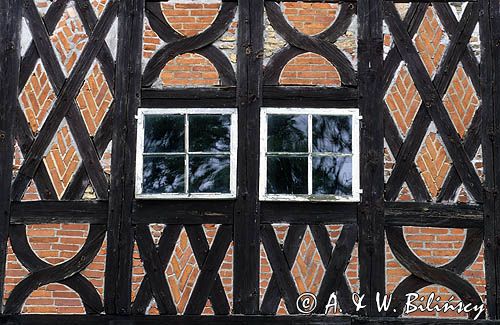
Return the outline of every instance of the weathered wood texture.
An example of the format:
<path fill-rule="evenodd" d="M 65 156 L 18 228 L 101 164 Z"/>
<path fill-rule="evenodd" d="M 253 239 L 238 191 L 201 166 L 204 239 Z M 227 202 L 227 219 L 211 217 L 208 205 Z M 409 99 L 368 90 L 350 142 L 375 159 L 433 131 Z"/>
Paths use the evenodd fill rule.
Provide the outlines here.
<path fill-rule="evenodd" d="M 487 289 L 487 298 L 488 312 L 491 319 L 500 319 L 500 198 L 498 194 L 500 189 L 500 71 L 500 2 L 493 0 L 480 0 L 481 9 L 480 26 L 482 49 L 480 72 L 481 89 L 483 110 L 482 117 L 483 122 L 481 135 L 484 160 L 485 181 L 484 186 L 484 228 Z"/>
<path fill-rule="evenodd" d="M 9 233 L 11 194 L 11 184 L 13 172 L 12 168 L 14 152 L 14 131 L 15 111 L 17 107 L 17 98 L 19 78 L 20 50 L 20 36 L 22 4 L 20 1 L 12 0 L 4 1 L 0 4 L 0 49 L 0 163 L 0 271 L 2 275 L 0 278 L 0 297 L 4 295 L 4 286 L 7 252 L 7 244 Z M 3 306 L 0 306 L 0 312 L 3 312 Z"/>
<path fill-rule="evenodd" d="M 467 320 L 404 319 L 392 317 L 401 315 L 405 294 L 435 284 L 452 289 L 462 300 L 476 304 L 482 302 L 474 287 L 461 276 L 477 257 L 484 242 L 486 263 L 488 318 L 500 319 L 500 136 L 500 3 L 496 0 L 469 1 L 459 20 L 445 1 L 434 1 L 432 5 L 450 40 L 435 75 L 429 76 L 413 41 L 429 5 L 428 1 L 414 1 L 402 19 L 391 0 L 342 0 L 334 23 L 316 36 L 305 35 L 290 25 L 276 0 L 224 0 L 217 18 L 206 30 L 190 38 L 179 33 L 168 23 L 157 0 L 132 0 L 110 1 L 98 19 L 88 0 L 77 0 L 74 5 L 89 39 L 68 78 L 64 75 L 49 39 L 69 0 L 55 1 L 41 17 L 33 0 L 6 0 L 0 4 L 0 213 L 0 295 L 3 291 L 8 235 L 15 255 L 29 273 L 10 293 L 0 323 L 117 323 L 228 324 L 232 323 L 325 324 L 411 323 L 418 324 L 466 324 Z M 363 192 L 361 203 L 319 202 L 259 202 L 258 197 L 259 159 L 259 117 L 261 107 L 357 108 L 363 117 L 361 125 L 361 184 Z M 134 200 L 136 124 L 135 115 L 139 106 L 159 108 L 238 107 L 238 191 L 236 200 Z M 306 232 L 310 231 L 325 273 L 318 289 L 316 314 L 321 314 L 331 292 L 337 292 L 340 306 L 350 317 L 299 316 L 274 318 L 282 298 L 290 314 L 298 314 L 296 300 L 300 293 L 292 271 Z M 39 258 L 30 246 L 25 226 L 38 223 L 91 223 L 87 240 L 75 257 L 54 266 Z M 403 226 L 467 228 L 464 248 L 448 263 L 437 268 L 424 263 L 412 251 L 403 235 Z M 220 77 L 220 87 L 152 89 L 153 84 L 167 62 L 184 53 L 198 53 L 212 62 Z M 48 169 L 41 160 L 62 120 L 66 119 L 83 162 L 60 199 L 56 193 Z M 92 138 L 87 132 L 75 99 L 95 58 L 99 63 L 116 101 Z M 27 297 L 40 286 L 52 283 L 64 284 L 80 295 L 87 314 L 109 314 L 100 316 L 18 316 Z M 39 133 L 32 134 L 17 98 L 40 58 L 58 98 Z M 432 121 L 443 136 L 443 143 L 453 162 L 434 204 L 414 160 Z M 341 87 L 279 86 L 279 78 L 288 61 L 309 51 L 320 55 L 335 66 L 341 78 Z M 200 271 L 182 317 L 173 316 L 179 313 L 164 273 L 184 229 Z M 401 62 L 405 61 L 422 101 L 406 137 L 402 137 L 383 99 Z M 482 101 L 463 139 L 458 135 L 442 101 L 460 62 Z M 390 311 L 385 315 L 377 311 L 375 293 L 385 293 L 385 236 L 396 258 L 411 274 L 396 287 Z M 104 303 L 93 285 L 81 273 L 97 255 L 106 235 L 107 245 Z M 367 308 L 357 313 L 350 299 L 352 290 L 345 273 L 357 242 L 359 251 L 360 292 L 366 294 Z M 238 14 L 237 72 L 226 56 L 214 44 L 226 31 Z M 358 14 L 358 71 L 336 44 Z M 288 43 L 264 64 L 264 11 L 272 27 Z M 144 18 L 164 43 L 141 71 Z M 219 271 L 232 241 L 234 250 L 232 311 Z M 134 239 L 146 272 L 133 304 L 131 300 L 131 271 Z M 260 248 L 262 244 L 273 272 L 263 299 L 259 301 Z M 33 40 L 20 58 L 19 39 L 22 9 Z M 118 44 L 116 65 L 105 38 L 118 14 Z M 478 204 L 447 205 L 462 183 Z M 480 22 L 482 50 L 480 63 L 468 43 L 477 22 Z M 14 136 L 26 160 L 11 183 Z M 384 138 L 395 157 L 395 167 L 384 185 Z M 99 161 L 111 139 L 113 144 L 110 185 Z M 485 181 L 482 185 L 471 162 L 481 144 L 483 152 Z M 41 202 L 19 202 L 32 179 L 40 192 Z M 383 19 L 395 43 L 383 56 Z M 416 202 L 394 202 L 405 182 Z M 167 225 L 156 245 L 148 225 L 156 222 Z M 274 223 L 289 223 L 287 235 L 280 244 Z M 220 224 L 211 245 L 202 224 Z M 327 225 L 343 225 L 334 247 Z M 89 184 L 95 189 L 96 200 L 79 201 Z M 154 299 L 161 317 L 143 316 Z M 209 300 L 216 316 L 200 316 Z"/>
<path fill-rule="evenodd" d="M 358 47 L 359 105 L 360 113 L 363 117 L 361 129 L 360 148 L 361 152 L 360 163 L 362 167 L 360 171 L 361 185 L 363 192 L 358 214 L 359 238 L 359 266 L 360 288 L 362 294 L 366 294 L 367 308 L 365 312 L 370 316 L 375 316 L 379 314 L 375 305 L 375 296 L 378 291 L 381 295 L 385 293 L 385 251 L 384 228 L 384 152 L 384 126 L 382 102 L 383 94 L 380 88 L 373 85 L 381 85 L 381 75 L 383 63 L 382 51 L 383 47 L 382 24 L 382 0 L 364 0 L 358 2 L 358 10 L 359 24 Z"/>
<path fill-rule="evenodd" d="M 110 190 L 108 222 L 105 290 L 105 309 L 107 314 L 129 314 L 131 306 L 131 285 L 133 242 L 132 211 L 134 195 L 135 173 L 136 114 L 140 103 L 140 93 L 143 22 L 144 8 L 144 0 L 125 0 L 119 2 L 118 23 L 118 52 L 116 66 L 116 74 L 115 93 L 116 101 L 113 113 L 112 162 L 112 172 Z"/>
<path fill-rule="evenodd" d="M 239 131 L 238 146 L 238 170 L 237 174 L 238 192 L 234 213 L 234 284 L 234 314 L 257 314 L 259 310 L 259 290 L 260 228 L 260 205 L 258 201 L 258 177 L 259 137 L 255 136 L 259 131 L 260 108 L 262 104 L 262 98 L 263 78 L 262 74 L 263 56 L 264 0 L 239 0 L 238 58 L 237 73 L 238 77 L 237 92 L 237 101 L 239 117 L 238 126 Z"/>

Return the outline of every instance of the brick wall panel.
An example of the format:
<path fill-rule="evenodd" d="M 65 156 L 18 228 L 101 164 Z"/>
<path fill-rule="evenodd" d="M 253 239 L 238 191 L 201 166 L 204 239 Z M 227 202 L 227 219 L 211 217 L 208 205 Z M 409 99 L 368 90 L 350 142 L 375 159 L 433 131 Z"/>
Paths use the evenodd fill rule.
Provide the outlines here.
<path fill-rule="evenodd" d="M 30 125 L 32 132 L 37 133 L 40 129 L 52 106 L 56 98 L 56 95 L 51 85 L 46 72 L 40 60 L 39 60 L 34 70 L 22 91 L 20 92 L 19 101 L 24 112 L 29 125 Z"/>
<path fill-rule="evenodd" d="M 479 106 L 479 99 L 477 96 L 471 81 L 465 72 L 461 64 L 460 63 L 453 77 L 449 87 L 443 99 L 444 106 L 448 112 L 453 123 L 459 135 L 463 138 Z"/>
<path fill-rule="evenodd" d="M 426 185 L 429 192 L 433 198 L 437 197 L 443 185 L 445 179 L 451 167 L 451 161 L 442 142 L 440 135 L 435 130 L 431 125 L 430 129 L 424 140 L 422 146 L 416 158 L 416 164 Z"/>
<path fill-rule="evenodd" d="M 72 135 L 66 122 L 64 120 L 49 147 L 49 151 L 45 154 L 43 159 L 48 171 L 53 185 L 59 198 L 61 198 L 75 173 L 82 161 L 78 153 L 77 148 Z"/>
<path fill-rule="evenodd" d="M 108 111 L 112 103 L 113 99 L 112 93 L 101 69 L 100 65 L 96 61 L 90 71 L 76 99 L 77 104 L 79 107 L 90 135 L 94 136 L 101 123 Z"/>
<path fill-rule="evenodd" d="M 200 55 L 191 53 L 187 53 L 176 57 L 167 63 L 160 74 L 159 82 L 155 86 L 160 88 L 169 87 L 185 87 L 208 86 L 218 85 L 220 84 L 218 72 L 209 60 Z"/>
<path fill-rule="evenodd" d="M 50 38 L 53 46 L 63 68 L 67 75 L 70 73 L 88 40 L 88 37 L 86 33 L 81 20 L 74 6 L 74 2 L 69 2 L 67 7 L 57 25 L 56 28 Z"/>
<path fill-rule="evenodd" d="M 288 62 L 282 71 L 279 81 L 280 85 L 315 85 L 339 87 L 341 84 L 341 80 L 336 68 L 329 63 L 326 59 L 319 55 L 312 53 L 305 53 L 294 58 Z"/>
<path fill-rule="evenodd" d="M 414 38 L 414 43 L 419 54 L 430 76 L 433 76 L 444 54 L 446 47 L 446 45 L 449 41 L 439 20 L 434 8 L 430 5 L 427 10 L 424 18 Z"/>

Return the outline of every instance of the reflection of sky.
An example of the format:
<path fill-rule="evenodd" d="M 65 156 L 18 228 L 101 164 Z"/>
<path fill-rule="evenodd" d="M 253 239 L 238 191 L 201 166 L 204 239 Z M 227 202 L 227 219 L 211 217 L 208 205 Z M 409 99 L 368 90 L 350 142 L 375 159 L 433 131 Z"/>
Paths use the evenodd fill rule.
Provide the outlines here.
<path fill-rule="evenodd" d="M 319 158 L 317 157 L 313 159 L 313 178 L 315 178 L 315 182 L 313 185 L 315 194 L 352 195 L 352 159 L 349 157 L 325 157 Z"/>
<path fill-rule="evenodd" d="M 218 175 L 223 171 L 229 167 L 229 158 L 223 157 L 209 157 L 201 158 L 197 158 L 193 158 L 190 163 L 192 175 L 191 176 L 191 183 L 196 183 L 196 188 L 191 189 L 194 191 L 199 191 L 204 192 L 212 190 L 224 191 L 228 189 L 214 189 L 215 185 L 215 180 Z M 203 161 L 203 163 L 199 164 L 200 161 Z"/>
<path fill-rule="evenodd" d="M 307 151 L 307 140 L 308 120 L 307 115 L 270 115 L 268 119 L 268 133 L 269 131 L 268 140 L 268 151 L 277 152 L 282 152 Z"/>
<path fill-rule="evenodd" d="M 156 158 L 156 159 L 144 162 L 143 185 L 144 192 L 162 193 L 182 192 L 184 185 L 184 175 L 182 170 L 176 170 L 165 163 L 162 158 Z"/>
<path fill-rule="evenodd" d="M 317 152 L 329 152 L 350 154 L 352 145 L 351 130 L 351 117 L 345 116 L 313 116 L 313 150 Z"/>

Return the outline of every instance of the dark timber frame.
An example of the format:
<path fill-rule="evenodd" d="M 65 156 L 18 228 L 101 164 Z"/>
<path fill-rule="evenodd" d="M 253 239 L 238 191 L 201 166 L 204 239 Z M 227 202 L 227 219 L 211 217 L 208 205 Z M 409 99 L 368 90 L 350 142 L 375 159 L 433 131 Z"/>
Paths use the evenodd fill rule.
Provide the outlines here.
<path fill-rule="evenodd" d="M 0 307 L 0 321 L 8 323 L 139 324 L 154 323 L 187 324 L 273 323 L 282 324 L 379 324 L 383 323 L 460 324 L 468 320 L 424 319 L 400 319 L 404 294 L 435 283 L 453 289 L 465 302 L 480 303 L 478 294 L 460 275 L 474 261 L 484 242 L 486 267 L 488 319 L 500 320 L 500 107 L 500 2 L 496 0 L 470 0 L 459 22 L 445 1 L 432 2 L 451 41 L 435 76 L 430 78 L 411 40 L 425 14 L 428 1 L 414 1 L 403 20 L 390 0 L 344 0 L 335 23 L 317 36 L 305 36 L 289 25 L 275 0 L 224 0 L 218 16 L 210 27 L 194 37 L 185 37 L 174 30 L 162 15 L 159 0 L 110 0 L 98 20 L 88 0 L 74 0 L 89 40 L 68 77 L 62 71 L 49 39 L 69 0 L 55 0 L 42 18 L 32 0 L 1 0 L 0 7 L 0 227 L 0 293 L 3 297 L 8 240 L 21 263 L 30 271 Z M 259 116 L 261 107 L 358 107 L 363 118 L 361 132 L 361 184 L 363 191 L 361 203 L 260 202 L 258 198 Z M 206 201 L 138 200 L 134 199 L 136 123 L 135 117 L 138 107 L 238 107 L 238 197 L 234 200 Z M 40 223 L 90 223 L 87 241 L 76 256 L 57 266 L 46 263 L 33 253 L 26 235 L 26 225 Z M 317 315 L 274 316 L 282 298 L 290 314 L 298 314 L 295 302 L 299 293 L 290 271 L 308 225 L 326 271 L 319 289 Z M 436 268 L 422 262 L 411 251 L 403 237 L 403 226 L 447 227 L 468 229 L 464 248 L 449 264 Z M 208 58 L 218 71 L 222 87 L 157 90 L 151 87 L 167 61 L 188 51 Z M 430 196 L 416 168 L 414 159 L 429 123 L 434 122 L 454 163 L 436 203 L 429 203 Z M 201 270 L 184 314 L 179 317 L 163 272 L 184 227 Z M 59 201 L 42 158 L 63 118 L 67 120 L 83 162 Z M 116 100 L 95 135 L 90 137 L 74 100 L 93 61 L 97 59 Z M 305 52 L 319 53 L 336 67 L 343 81 L 340 88 L 278 86 L 279 75 L 288 61 Z M 422 99 L 422 104 L 405 140 L 401 138 L 383 99 L 401 61 L 405 61 Z M 440 99 L 447 89 L 459 61 L 470 78 L 482 102 L 464 139 L 460 139 Z M 40 58 L 58 98 L 38 134 L 34 136 L 25 120 L 17 98 Z M 56 282 L 67 285 L 81 296 L 87 315 L 18 315 L 26 298 L 40 286 Z M 385 292 L 385 239 L 398 260 L 412 273 L 396 288 L 390 313 L 377 312 L 374 295 Z M 369 303 L 365 309 L 357 313 L 350 299 L 351 289 L 344 273 L 357 242 L 359 251 L 360 288 Z M 91 263 L 107 236 L 107 249 L 104 300 L 81 272 Z M 334 44 L 358 14 L 358 72 Z M 238 18 L 237 70 L 213 43 L 226 31 L 237 12 Z M 263 65 L 265 12 L 274 28 L 288 44 Z M 165 43 L 142 69 L 142 40 L 144 18 Z M 234 247 L 232 312 L 218 270 L 232 241 Z M 136 241 L 146 273 L 135 300 L 131 302 L 132 252 Z M 261 243 L 274 271 L 263 299 L 259 302 L 259 275 Z M 333 291 L 338 292 L 341 308 L 352 316 L 325 317 L 320 314 Z M 441 203 L 450 199 L 462 182 L 478 205 L 452 205 Z M 118 18 L 118 45 L 116 61 L 104 40 L 114 20 Z M 384 138 L 392 152 L 397 152 L 395 168 L 384 184 Z M 22 58 L 20 47 L 21 18 L 25 16 L 33 39 Z M 482 185 L 470 162 L 481 145 L 483 152 L 485 180 Z M 475 24 L 480 23 L 481 61 L 477 60 L 468 43 Z M 20 145 L 25 161 L 12 183 L 14 140 Z M 99 160 L 112 140 L 111 180 L 107 180 Z M 29 181 L 34 180 L 42 201 L 20 202 Z M 384 59 L 382 21 L 386 22 L 396 44 Z M 404 181 L 408 184 L 416 202 L 394 202 Z M 278 242 L 272 223 L 289 223 L 290 227 L 283 245 Z M 340 224 L 344 226 L 334 249 L 329 239 L 327 224 Z M 208 243 L 201 224 L 221 224 L 211 247 Z M 149 223 L 167 224 L 157 246 L 149 230 Z M 153 297 L 162 316 L 143 316 Z M 98 199 L 89 201 L 79 200 L 90 183 Z M 199 316 L 209 298 L 216 316 Z"/>

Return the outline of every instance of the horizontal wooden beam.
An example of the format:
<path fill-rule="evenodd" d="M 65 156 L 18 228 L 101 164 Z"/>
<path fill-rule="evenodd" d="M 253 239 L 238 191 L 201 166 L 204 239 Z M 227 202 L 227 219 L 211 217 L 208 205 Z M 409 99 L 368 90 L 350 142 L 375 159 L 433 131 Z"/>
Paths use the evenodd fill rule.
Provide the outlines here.
<path fill-rule="evenodd" d="M 263 106 L 271 107 L 275 106 L 280 107 L 295 107 L 299 106 L 304 107 L 321 107 L 344 108 L 357 108 L 358 104 L 358 94 L 357 89 L 353 88 L 343 87 L 338 88 L 330 87 L 285 86 L 264 86 L 263 91 Z"/>
<path fill-rule="evenodd" d="M 30 224 L 53 223 L 79 223 L 102 224 L 106 224 L 107 220 L 108 201 L 32 201 L 30 202 L 12 202 L 11 209 L 11 224 Z"/>
<path fill-rule="evenodd" d="M 198 107 L 236 107 L 236 87 L 201 87 L 199 88 L 176 88 L 156 89 L 146 88 L 142 89 L 141 96 L 142 107 L 155 108 Z"/>
<path fill-rule="evenodd" d="M 455 205 L 424 203 L 402 202 L 385 202 L 386 217 L 385 224 L 389 226 L 413 226 L 453 228 L 483 228 L 483 211 L 482 206 L 476 205 L 454 204 Z"/>
<path fill-rule="evenodd" d="M 341 88 L 327 87 L 289 86 L 264 86 L 263 91 L 263 96 L 264 106 L 279 106 L 292 107 L 297 105 L 311 107 L 316 107 L 353 108 L 357 107 L 358 95 L 356 88 L 340 87 Z M 143 88 L 141 93 L 142 103 L 142 107 L 161 108 L 192 107 L 236 107 L 236 87 L 229 87 L 174 88 L 156 89 L 147 88 Z"/>
<path fill-rule="evenodd" d="M 178 224 L 233 224 L 234 200 L 136 200 L 134 205 L 133 224 L 153 223 Z M 386 202 L 386 226 L 412 226 L 466 228 L 483 228 L 483 211 L 481 205 L 417 203 L 413 202 Z M 11 224 L 68 223 L 78 223 L 105 224 L 107 220 L 106 210 L 108 206 L 108 201 L 34 201 L 30 202 L 13 202 L 11 208 Z M 261 213 L 262 223 L 268 224 L 275 223 L 304 224 L 347 224 L 356 222 L 357 203 L 313 202 L 277 202 L 263 201 L 261 205 Z"/>
<path fill-rule="evenodd" d="M 357 219 L 357 203 L 339 203 L 307 202 L 267 202 L 261 202 L 261 222 L 266 224 L 279 223 L 302 224 L 339 224 L 356 223 Z"/>
<path fill-rule="evenodd" d="M 288 2 L 294 2 L 317 3 L 357 3 L 359 0 L 266 0 L 264 1 L 281 2 L 285 3 Z M 477 0 L 459 0 L 455 1 L 445 0 L 385 0 L 383 1 L 398 3 L 427 3 L 434 2 L 477 2 Z M 146 0 L 146 2 L 165 2 L 168 0 Z M 221 0 L 221 2 L 236 2 L 239 0 Z"/>
<path fill-rule="evenodd" d="M 195 316 L 186 315 L 184 316 L 170 315 L 142 316 L 119 316 L 97 315 L 37 315 L 22 315 L 0 316 L 0 322 L 8 324 L 17 324 L 22 325 L 26 324 L 47 325 L 51 325 L 56 323 L 81 325 L 104 324 L 132 324 L 136 325 L 151 324 L 190 325 L 193 324 L 254 324 L 258 325 L 267 324 L 276 324 L 280 325 L 297 324 L 312 324 L 316 325 L 331 324 L 357 325 L 368 324 L 392 324 L 435 325 L 486 324 L 495 324 L 495 321 L 442 318 L 392 318 L 388 317 L 372 318 L 365 318 L 353 316 L 331 316 L 305 315 L 283 316 Z"/>
<path fill-rule="evenodd" d="M 232 224 L 233 220 L 234 204 L 234 200 L 141 200 L 137 200 L 134 205 L 134 209 L 132 218 L 132 222 L 136 224 L 152 223 L 175 224 Z"/>

